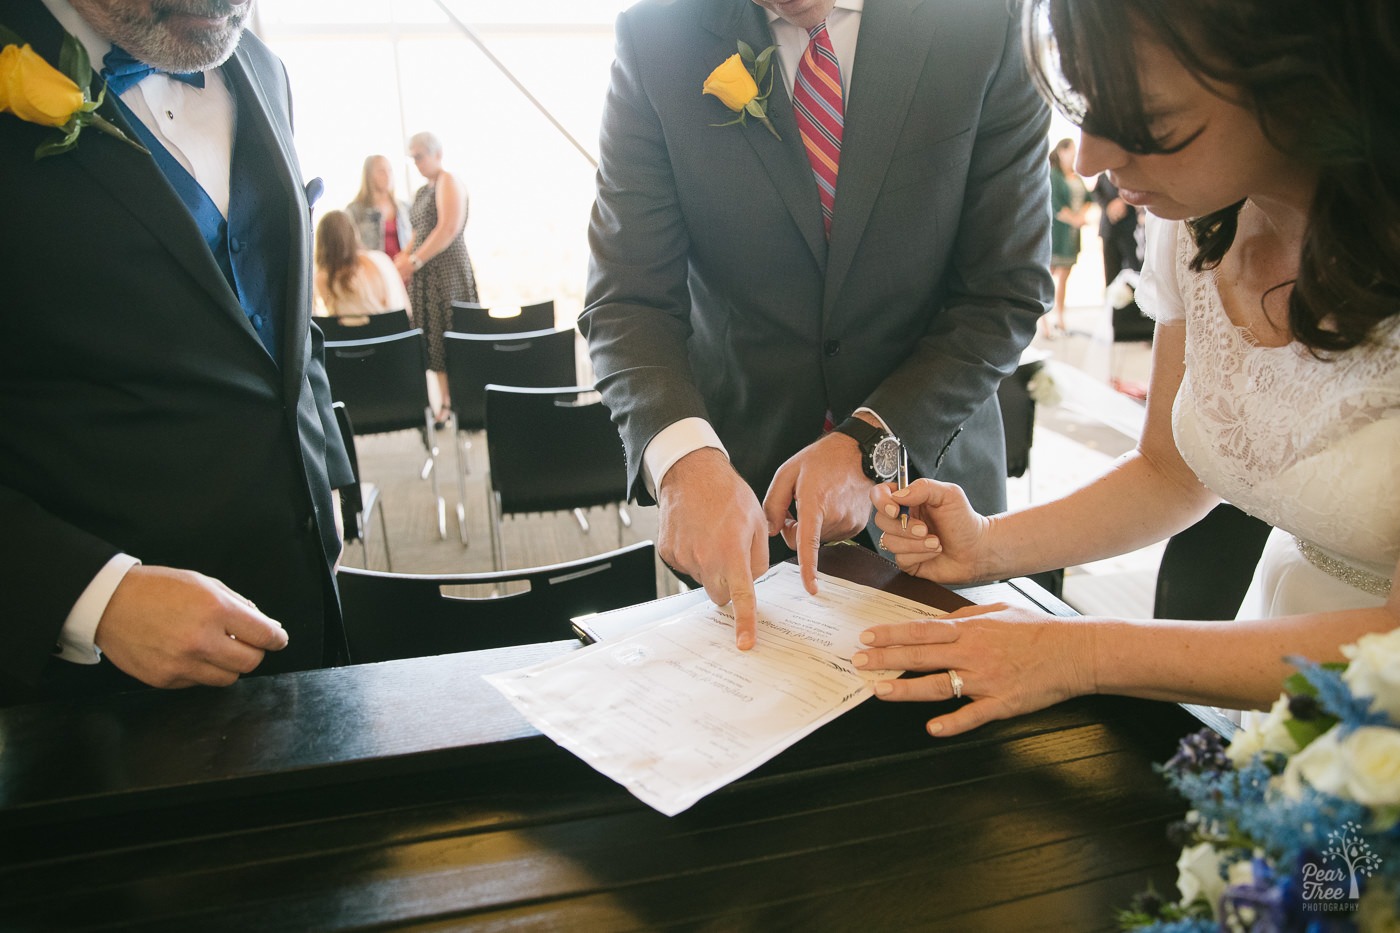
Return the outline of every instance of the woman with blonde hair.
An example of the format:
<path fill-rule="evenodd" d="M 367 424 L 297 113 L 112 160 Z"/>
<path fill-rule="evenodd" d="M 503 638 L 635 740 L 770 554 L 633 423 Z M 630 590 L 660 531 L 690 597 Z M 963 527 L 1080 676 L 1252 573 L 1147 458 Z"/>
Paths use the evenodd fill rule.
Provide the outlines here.
<path fill-rule="evenodd" d="M 362 317 L 383 312 L 408 308 L 408 295 L 391 259 L 381 251 L 364 249 L 349 213 L 331 210 L 318 222 L 315 241 L 315 290 L 319 314 L 347 318 Z"/>
<path fill-rule="evenodd" d="M 366 248 L 383 252 L 392 259 L 411 242 L 413 232 L 408 205 L 394 195 L 390 160 L 382 155 L 371 155 L 365 159 L 362 169 L 362 181 L 358 194 L 346 209 L 356 227 L 360 240 Z"/>

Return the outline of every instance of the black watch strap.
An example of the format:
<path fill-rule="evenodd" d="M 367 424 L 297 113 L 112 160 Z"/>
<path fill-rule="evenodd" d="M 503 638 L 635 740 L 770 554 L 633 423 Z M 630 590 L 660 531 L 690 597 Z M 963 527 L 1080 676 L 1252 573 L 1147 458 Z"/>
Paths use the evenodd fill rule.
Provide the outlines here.
<path fill-rule="evenodd" d="M 893 436 L 891 432 L 882 427 L 873 425 L 858 417 L 852 416 L 835 426 L 833 430 L 851 437 L 858 442 L 862 456 L 862 470 L 868 478 L 877 483 L 890 478 L 880 476 L 876 471 L 874 461 L 875 446 L 884 438 Z"/>

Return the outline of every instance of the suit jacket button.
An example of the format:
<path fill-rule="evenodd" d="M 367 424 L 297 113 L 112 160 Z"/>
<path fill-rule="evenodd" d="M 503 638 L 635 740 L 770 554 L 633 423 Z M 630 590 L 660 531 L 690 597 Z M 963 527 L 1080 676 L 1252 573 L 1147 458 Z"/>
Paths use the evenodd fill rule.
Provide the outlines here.
<path fill-rule="evenodd" d="M 839 354 L 841 345 L 839 340 L 833 339 L 827 339 L 823 345 L 823 351 L 825 356 L 829 358 L 835 357 Z"/>

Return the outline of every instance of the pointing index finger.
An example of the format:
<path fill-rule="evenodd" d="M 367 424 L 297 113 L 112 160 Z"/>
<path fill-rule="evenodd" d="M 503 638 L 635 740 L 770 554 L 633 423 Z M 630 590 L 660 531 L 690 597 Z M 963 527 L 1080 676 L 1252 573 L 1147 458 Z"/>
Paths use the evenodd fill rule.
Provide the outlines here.
<path fill-rule="evenodd" d="M 736 634 L 736 645 L 739 650 L 746 651 L 754 647 L 756 640 L 756 619 L 757 611 L 755 589 L 752 581 L 745 575 L 741 575 L 740 580 L 731 583 L 731 597 L 734 610 Z"/>

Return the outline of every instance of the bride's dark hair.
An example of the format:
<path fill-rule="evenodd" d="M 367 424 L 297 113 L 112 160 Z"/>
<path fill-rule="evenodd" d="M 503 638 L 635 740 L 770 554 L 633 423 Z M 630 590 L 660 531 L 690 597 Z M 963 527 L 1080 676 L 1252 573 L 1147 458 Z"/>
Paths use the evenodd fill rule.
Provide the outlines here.
<path fill-rule="evenodd" d="M 1044 95 L 1073 122 L 1135 154 L 1178 152 L 1195 138 L 1166 148 L 1153 136 L 1142 102 L 1132 37 L 1141 33 L 1161 42 L 1195 75 L 1234 86 L 1259 120 L 1266 137 L 1289 156 L 1317 170 L 1319 178 L 1288 310 L 1292 336 L 1316 352 L 1346 350 L 1364 341 L 1378 322 L 1400 312 L 1400 4 L 1393 0 L 1031 0 L 1025 0 L 1023 34 L 1032 75 Z M 1187 222 L 1197 248 L 1193 270 L 1217 266 L 1235 238 L 1240 202 Z"/>

